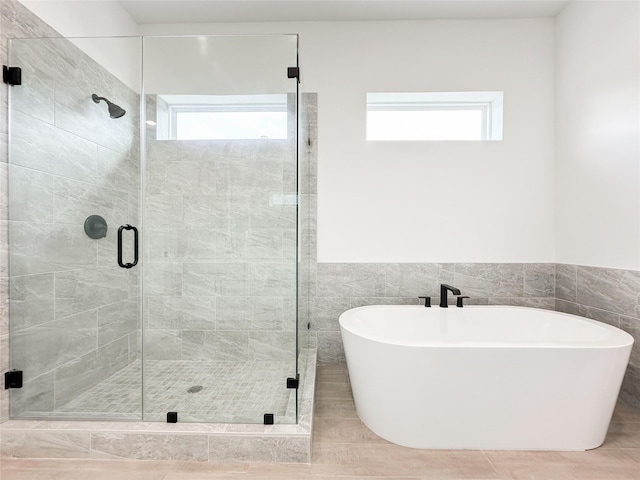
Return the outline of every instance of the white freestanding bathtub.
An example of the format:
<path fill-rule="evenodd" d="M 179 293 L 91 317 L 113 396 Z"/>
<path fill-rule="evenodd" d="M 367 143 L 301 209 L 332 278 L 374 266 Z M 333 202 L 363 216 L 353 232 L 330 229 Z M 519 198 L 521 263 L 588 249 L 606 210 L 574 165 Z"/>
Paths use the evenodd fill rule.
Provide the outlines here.
<path fill-rule="evenodd" d="M 452 307 L 448 308 L 413 306 L 369 306 L 351 309 L 342 314 L 339 319 L 356 409 L 363 423 L 379 436 L 397 444 L 414 448 L 457 449 L 587 450 L 600 446 L 605 438 L 631 351 L 633 338 L 625 332 L 609 325 L 567 314 L 533 308 L 498 306 Z"/>

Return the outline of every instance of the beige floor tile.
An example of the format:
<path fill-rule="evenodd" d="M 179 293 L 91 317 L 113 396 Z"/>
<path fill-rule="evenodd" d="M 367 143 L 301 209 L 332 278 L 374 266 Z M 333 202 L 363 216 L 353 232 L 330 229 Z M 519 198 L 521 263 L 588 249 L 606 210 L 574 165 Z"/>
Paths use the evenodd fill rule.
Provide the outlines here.
<path fill-rule="evenodd" d="M 620 402 L 618 402 L 614 411 L 612 422 L 617 423 L 621 422 L 628 423 L 640 423 L 640 409 L 638 409 Z"/>
<path fill-rule="evenodd" d="M 416 450 L 395 445 L 347 444 L 320 444 L 316 445 L 310 471 L 316 475 L 393 476 L 415 476 L 439 479 L 495 479 L 500 477 L 481 451 Z"/>
<path fill-rule="evenodd" d="M 335 419 L 354 418 L 358 418 L 353 400 L 348 399 L 316 398 L 315 403 L 315 416 L 318 418 L 330 418 Z"/>
<path fill-rule="evenodd" d="M 321 443 L 364 443 L 364 427 L 359 419 L 348 418 L 346 419 L 320 418 L 314 419 L 314 432 L 313 441 Z"/>
<path fill-rule="evenodd" d="M 636 423 L 623 423 L 611 422 L 604 444 L 599 449 L 622 448 L 640 448 L 640 424 Z"/>
<path fill-rule="evenodd" d="M 346 399 L 353 400 L 352 391 L 350 385 L 346 383 L 326 382 L 319 382 L 316 386 L 316 399 L 323 398 L 327 398 Z"/>
<path fill-rule="evenodd" d="M 346 365 L 342 364 L 329 364 L 325 365 L 318 365 L 316 373 L 316 380 L 318 383 L 325 382 L 348 383 L 348 375 Z"/>
<path fill-rule="evenodd" d="M 547 480 L 576 480 L 580 479 L 589 480 L 593 479 L 604 480 L 627 479 L 629 474 L 634 471 L 636 476 L 631 478 L 640 479 L 640 465 L 632 455 L 622 449 L 597 449 L 585 452 L 522 452 L 488 451 L 484 452 L 496 470 L 500 473 L 514 479 Z"/>

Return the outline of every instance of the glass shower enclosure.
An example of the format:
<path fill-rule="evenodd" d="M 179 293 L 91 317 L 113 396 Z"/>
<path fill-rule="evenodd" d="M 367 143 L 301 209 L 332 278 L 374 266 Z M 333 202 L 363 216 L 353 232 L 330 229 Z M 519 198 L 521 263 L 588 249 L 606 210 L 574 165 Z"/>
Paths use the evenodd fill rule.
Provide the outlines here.
<path fill-rule="evenodd" d="M 296 423 L 297 410 L 299 271 L 297 126 L 298 122 L 297 35 L 220 36 L 12 39 L 9 54 L 11 66 L 22 68 L 22 84 L 9 88 L 9 188 L 10 346 L 11 368 L 22 372 L 24 386 L 10 390 L 12 418 L 93 419 L 240 423 Z"/>

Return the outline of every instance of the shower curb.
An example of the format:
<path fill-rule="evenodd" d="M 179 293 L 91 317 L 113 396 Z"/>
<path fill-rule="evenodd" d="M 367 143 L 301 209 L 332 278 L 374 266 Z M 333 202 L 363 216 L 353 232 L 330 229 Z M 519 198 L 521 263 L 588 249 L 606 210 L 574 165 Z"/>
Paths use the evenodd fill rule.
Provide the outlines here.
<path fill-rule="evenodd" d="M 1 437 L 0 456 L 6 458 L 128 459 L 149 460 L 164 460 L 198 462 L 254 461 L 262 462 L 310 463 L 317 354 L 316 348 L 301 350 L 300 358 L 307 359 L 305 368 L 301 369 L 302 377 L 299 423 L 294 425 L 168 423 L 150 422 L 128 422 L 33 420 L 10 420 L 2 424 L 0 431 Z"/>

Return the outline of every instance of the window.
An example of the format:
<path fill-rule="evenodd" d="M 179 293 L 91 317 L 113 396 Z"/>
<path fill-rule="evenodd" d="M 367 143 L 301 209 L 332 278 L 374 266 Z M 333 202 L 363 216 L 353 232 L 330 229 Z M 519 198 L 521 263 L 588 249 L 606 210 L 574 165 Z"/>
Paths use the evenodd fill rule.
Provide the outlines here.
<path fill-rule="evenodd" d="M 422 93 L 367 93 L 367 140 L 381 141 L 398 140 L 448 141 L 457 140 L 469 141 L 502 140 L 502 120 L 503 92 L 424 92 Z"/>
<path fill-rule="evenodd" d="M 204 96 L 182 95 L 161 95 L 162 100 L 166 102 L 169 125 L 169 140 L 197 140 L 201 139 L 216 140 L 247 139 L 287 139 L 287 95 L 283 95 L 213 95 Z"/>

